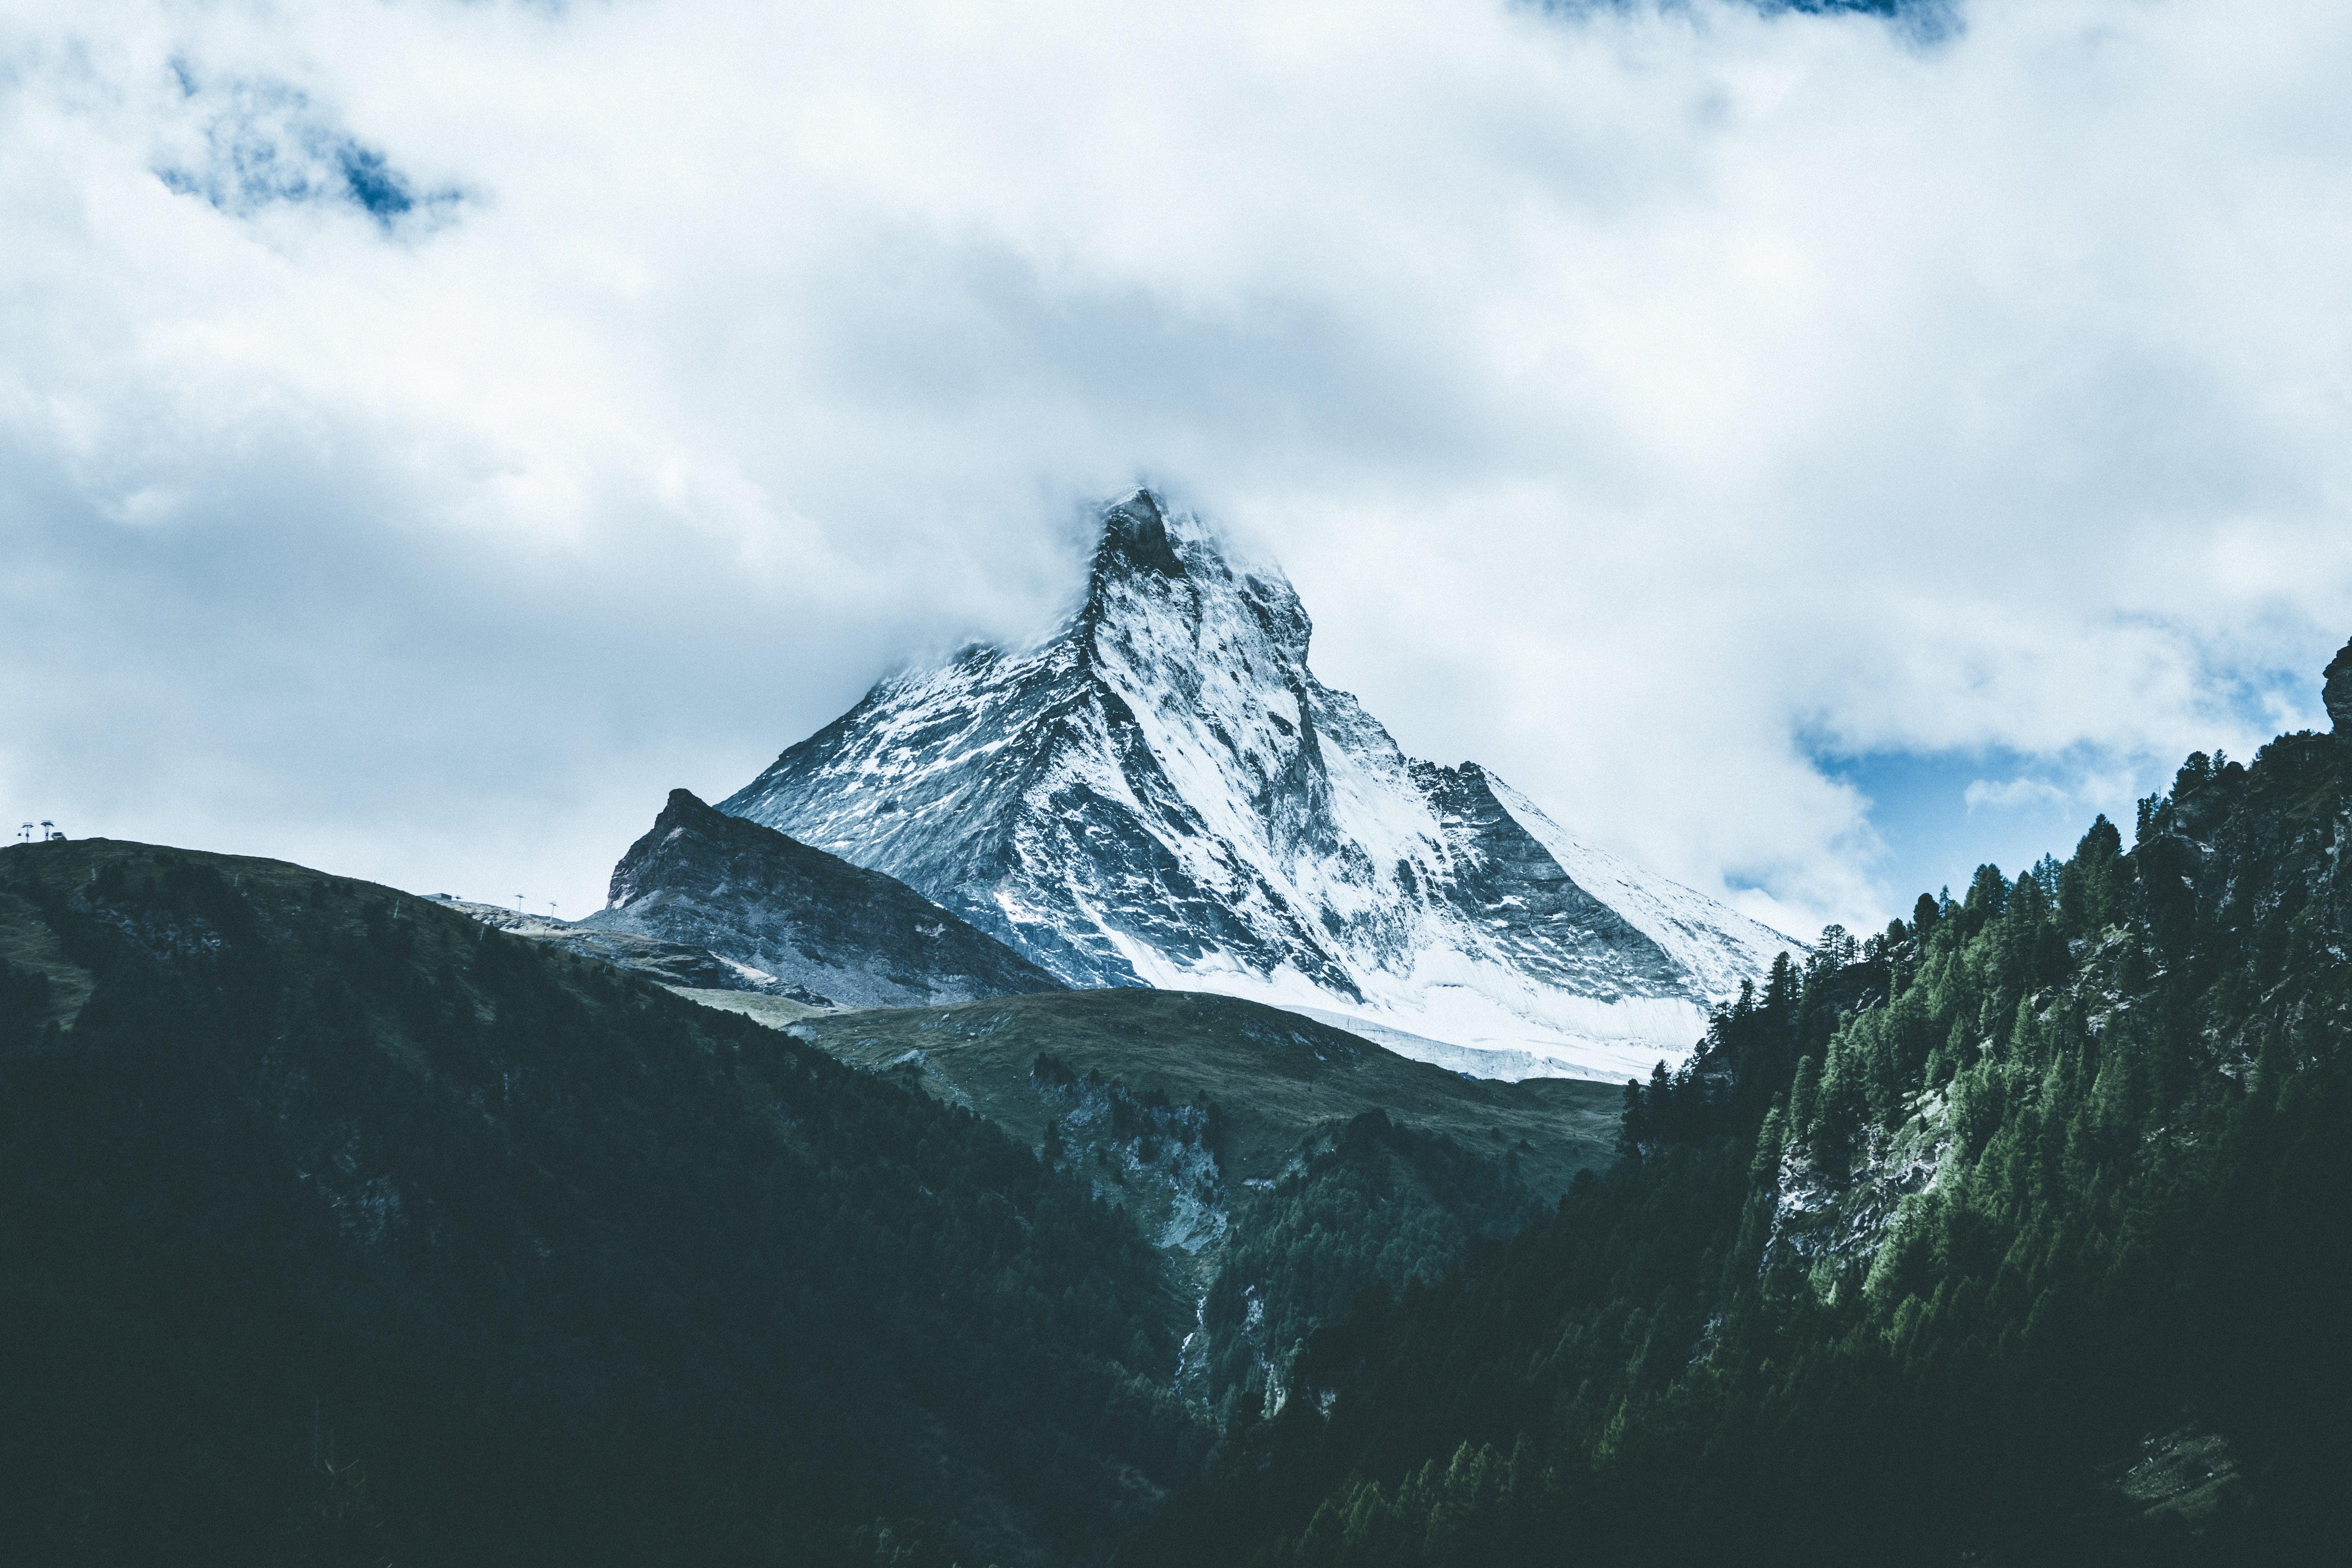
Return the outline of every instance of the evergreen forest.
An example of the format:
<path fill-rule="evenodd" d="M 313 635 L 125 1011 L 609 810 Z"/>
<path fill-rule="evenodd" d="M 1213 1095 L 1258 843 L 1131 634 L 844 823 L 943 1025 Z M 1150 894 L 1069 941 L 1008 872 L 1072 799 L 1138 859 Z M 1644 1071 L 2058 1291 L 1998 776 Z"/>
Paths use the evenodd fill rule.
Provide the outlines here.
<path fill-rule="evenodd" d="M 1122 1564 L 1339 1564 L 2319 1562 L 2339 1553 L 2352 1456 L 2352 1377 L 2341 1293 L 2352 1272 L 2352 1079 L 2347 1048 L 2352 886 L 2337 870 L 2348 749 L 2308 732 L 2269 744 L 2250 764 L 2193 755 L 2168 792 L 2142 802 L 2134 848 L 2102 817 L 2063 865 L 2048 858 L 2012 880 L 1986 865 L 1959 899 L 1937 895 L 1865 942 L 1840 931 L 1719 1012 L 1689 1065 L 1628 1086 L 1619 1159 L 1507 1244 L 1477 1248 L 1441 1283 L 1366 1297 L 1308 1343 L 1280 1410 L 1229 1432 L 1212 1469 L 1120 1552 Z"/>

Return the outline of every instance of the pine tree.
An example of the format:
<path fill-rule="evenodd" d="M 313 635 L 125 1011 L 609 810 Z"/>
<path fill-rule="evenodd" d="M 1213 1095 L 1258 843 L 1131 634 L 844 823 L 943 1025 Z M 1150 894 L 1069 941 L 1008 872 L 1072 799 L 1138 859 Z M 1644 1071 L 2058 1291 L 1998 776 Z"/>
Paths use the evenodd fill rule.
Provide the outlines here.
<path fill-rule="evenodd" d="M 1820 1062 L 1809 1054 L 1800 1060 L 1790 1093 L 1788 1126 L 1790 1141 L 1801 1142 L 1809 1139 L 1812 1132 L 1821 1079 Z"/>

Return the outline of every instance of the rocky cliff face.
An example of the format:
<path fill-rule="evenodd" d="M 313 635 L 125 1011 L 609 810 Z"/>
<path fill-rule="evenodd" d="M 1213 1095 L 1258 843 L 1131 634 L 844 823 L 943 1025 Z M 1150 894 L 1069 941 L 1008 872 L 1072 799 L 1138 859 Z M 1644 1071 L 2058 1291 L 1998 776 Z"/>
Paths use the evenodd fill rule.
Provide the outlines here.
<path fill-rule="evenodd" d="M 2323 678 L 2323 700 L 2332 721 L 2336 739 L 2352 744 L 2352 641 L 2348 641 L 2326 668 Z"/>
<path fill-rule="evenodd" d="M 614 871 L 608 908 L 576 924 L 574 942 L 592 942 L 600 936 L 644 939 L 716 955 L 747 982 L 729 985 L 856 1007 L 938 1005 L 1063 988 L 1060 981 L 889 876 L 860 868 L 758 824 L 719 813 L 685 790 L 676 790 L 651 830 L 634 844 Z"/>
<path fill-rule="evenodd" d="M 831 999 L 701 947 L 659 940 L 627 931 L 598 929 L 505 907 L 436 895 L 433 900 L 498 930 L 632 973 L 673 989 L 736 991 L 779 997 L 808 1006 L 830 1007 Z"/>
<path fill-rule="evenodd" d="M 1475 1049 L 1480 1072 L 1622 1075 L 1686 1053 L 1703 1029 L 1702 1007 L 1764 968 L 1787 940 L 1703 897 L 1576 842 L 1518 794 L 1472 763 L 1451 769 L 1411 760 L 1351 696 L 1322 686 L 1308 666 L 1309 616 L 1278 569 L 1240 557 L 1202 525 L 1141 491 L 1107 510 L 1084 604 L 1055 637 L 1028 649 L 975 646 L 942 666 L 886 679 L 844 717 L 791 750 L 719 808 L 902 879 L 1074 985 L 1150 985 L 1223 992 L 1377 1027 L 1381 1039 L 1412 1051 L 1411 1036 Z M 1462 1066 L 1461 1050 L 1430 1052 Z"/>

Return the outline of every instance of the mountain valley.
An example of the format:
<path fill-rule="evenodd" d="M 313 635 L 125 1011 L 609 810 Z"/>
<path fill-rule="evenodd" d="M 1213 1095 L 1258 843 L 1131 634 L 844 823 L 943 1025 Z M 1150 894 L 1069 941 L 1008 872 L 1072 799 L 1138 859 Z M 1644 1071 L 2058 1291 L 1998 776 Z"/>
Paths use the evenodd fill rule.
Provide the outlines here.
<path fill-rule="evenodd" d="M 0 1531 L 58 1563 L 120 1561 L 181 1540 L 209 1554 L 267 1539 L 287 1562 L 709 1562 L 771 1551 L 785 1561 L 1091 1561 L 1196 1466 L 1223 1418 L 1278 1407 L 1304 1338 L 1363 1289 L 1433 1283 L 1474 1236 L 1505 1237 L 1611 1150 L 1617 1091 L 1601 1084 L 1468 1080 L 1292 1015 L 1216 995 L 1054 990 L 915 1010 L 816 1008 L 752 980 L 726 990 L 673 986 L 682 945 L 402 893 L 277 863 L 91 840 L 25 847 L 0 862 L 1 1241 L 8 1247 L 12 1471 L 29 1479 Z M 768 830 L 723 819 L 719 831 L 768 852 Z M 1304 1252 L 1279 1238 L 1304 1219 L 1324 1240 Z M 650 1440 L 669 1456 L 651 1468 L 625 1459 Z M 1002 1408 L 1012 1386 L 1049 1392 Z"/>

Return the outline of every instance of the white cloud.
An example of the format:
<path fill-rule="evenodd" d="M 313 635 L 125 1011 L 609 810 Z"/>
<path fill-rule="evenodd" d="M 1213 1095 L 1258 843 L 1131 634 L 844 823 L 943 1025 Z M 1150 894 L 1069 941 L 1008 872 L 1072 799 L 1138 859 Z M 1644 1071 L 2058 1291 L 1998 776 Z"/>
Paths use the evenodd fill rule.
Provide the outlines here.
<path fill-rule="evenodd" d="M 1907 894 L 1878 887 L 1865 806 L 1808 752 L 1978 748 L 2088 759 L 2114 777 L 2315 718 L 2315 669 L 2352 625 L 2352 13 L 2318 0 L 2228 9 L 2180 0 L 1981 0 L 1937 44 L 1877 23 L 1700 5 L 1562 15 L 1502 4 L 819 8 L 751 5 L 0 5 L 0 791 L 70 827 L 282 853 L 415 886 L 562 895 L 575 913 L 671 784 L 722 792 L 836 710 L 902 650 L 1034 624 L 1069 589 L 1078 500 L 1150 475 L 1273 546 L 1318 616 L 1318 665 L 1426 754 L 1482 759 L 1587 833 L 1803 930 L 1832 915 L 1864 930 Z M 415 193 L 463 193 L 432 225 L 385 226 L 346 198 L 218 205 L 158 176 L 212 145 L 233 83 L 299 96 L 310 147 L 374 149 Z"/>
<path fill-rule="evenodd" d="M 2047 782 L 2021 777 L 1998 783 L 1981 778 L 1972 781 L 1964 791 L 1965 806 L 1970 813 L 1982 809 L 2000 811 L 2063 809 L 2074 805 L 2074 797 L 2065 790 Z"/>

